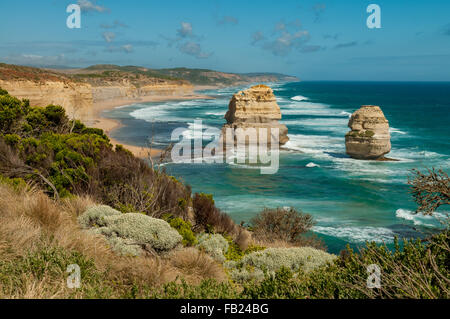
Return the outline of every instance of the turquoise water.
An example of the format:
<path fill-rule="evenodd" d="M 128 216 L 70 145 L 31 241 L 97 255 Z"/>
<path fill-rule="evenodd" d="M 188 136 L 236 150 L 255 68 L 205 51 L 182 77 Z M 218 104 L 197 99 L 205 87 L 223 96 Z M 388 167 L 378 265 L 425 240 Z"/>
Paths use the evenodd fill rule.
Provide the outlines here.
<path fill-rule="evenodd" d="M 313 215 L 317 223 L 314 230 L 326 243 L 330 251 L 337 252 L 348 243 L 352 246 L 358 246 L 368 240 L 392 244 L 394 236 L 405 237 L 419 237 L 437 228 L 439 224 L 434 218 L 412 214 L 416 207 L 408 190 L 407 180 L 412 168 L 424 169 L 428 167 L 442 168 L 448 172 L 450 164 L 450 83 L 299 82 L 272 85 L 282 112 L 282 122 L 288 126 L 290 140 L 280 155 L 280 169 L 275 175 L 261 175 L 259 170 L 244 165 L 214 164 L 166 164 L 167 171 L 192 186 L 193 191 L 212 193 L 218 207 L 230 214 L 237 222 L 247 221 L 264 207 L 270 208 L 291 206 Z M 226 122 L 223 118 L 232 95 L 242 87 L 202 92 L 214 96 L 215 100 L 198 100 L 137 104 L 109 111 L 106 116 L 122 120 L 124 126 L 113 133 L 114 137 L 126 143 L 145 146 L 149 136 L 153 135 L 155 147 L 162 147 L 169 144 L 172 130 L 178 127 L 186 127 L 186 134 L 191 134 L 193 120 L 200 119 L 208 126 L 219 128 Z M 380 105 L 390 123 L 392 140 L 392 152 L 387 156 L 401 160 L 397 162 L 360 161 L 349 158 L 345 153 L 345 138 L 349 115 L 364 104 Z M 441 216 L 445 216 L 446 211 L 440 211 Z"/>

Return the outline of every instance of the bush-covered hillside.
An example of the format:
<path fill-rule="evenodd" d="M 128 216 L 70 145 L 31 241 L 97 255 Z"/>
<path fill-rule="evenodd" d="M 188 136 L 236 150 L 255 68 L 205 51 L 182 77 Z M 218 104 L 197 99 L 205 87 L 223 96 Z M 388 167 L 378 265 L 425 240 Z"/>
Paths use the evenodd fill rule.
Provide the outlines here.
<path fill-rule="evenodd" d="M 101 202 L 125 212 L 138 211 L 154 216 L 170 213 L 174 215 L 186 216 L 190 200 L 190 190 L 175 179 L 162 172 L 155 171 L 144 161 L 134 157 L 130 152 L 119 146 L 113 148 L 103 131 L 95 128 L 87 128 L 82 122 L 69 120 L 62 107 L 51 105 L 44 108 L 30 106 L 27 100 L 21 101 L 3 91 L 0 97 L 0 173 L 9 178 L 19 178 L 36 183 L 50 196 L 61 198 L 77 195 L 88 195 Z"/>
<path fill-rule="evenodd" d="M 441 232 L 425 240 L 397 242 L 393 252 L 384 246 L 369 242 L 361 251 L 344 250 L 339 257 L 329 254 L 321 241 L 310 234 L 314 223 L 312 216 L 292 208 L 265 209 L 252 220 L 250 227 L 237 226 L 227 214 L 216 207 L 212 195 L 201 193 L 192 195 L 189 187 L 162 171 L 153 169 L 146 161 L 137 158 L 121 146 L 113 147 L 102 130 L 86 127 L 82 122 L 69 120 L 63 108 L 53 105 L 42 108 L 30 106 L 27 100 L 19 100 L 0 88 L 0 298 L 450 298 L 450 235 L 447 223 Z M 449 204 L 450 184 L 448 175 L 441 170 L 431 170 L 427 173 L 416 172 L 410 183 L 413 197 L 422 211 L 432 215 L 437 208 Z M 77 264 L 81 271 L 81 287 L 74 289 L 67 287 L 67 266 Z M 369 288 L 367 282 L 369 265 L 376 265 L 380 268 L 381 284 L 378 288 Z"/>

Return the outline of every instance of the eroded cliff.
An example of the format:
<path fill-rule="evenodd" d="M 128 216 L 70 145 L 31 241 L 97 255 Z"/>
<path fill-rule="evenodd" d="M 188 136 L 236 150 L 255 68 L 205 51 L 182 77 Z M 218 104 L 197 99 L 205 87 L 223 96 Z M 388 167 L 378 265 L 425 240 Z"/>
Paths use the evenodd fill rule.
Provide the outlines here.
<path fill-rule="evenodd" d="M 369 160 L 382 159 L 384 155 L 390 152 L 391 147 L 389 127 L 389 123 L 384 114 L 379 106 L 368 105 L 364 105 L 352 114 L 348 125 L 351 131 L 346 134 L 346 150 L 347 154 L 356 159 L 364 159 Z"/>
<path fill-rule="evenodd" d="M 227 122 L 222 129 L 222 136 L 225 137 L 227 129 L 231 128 L 235 133 L 235 143 L 239 137 L 236 130 L 240 128 L 244 130 L 251 128 L 257 129 L 257 138 L 256 143 L 260 142 L 259 129 L 266 129 L 265 133 L 268 139 L 268 144 L 270 144 L 270 137 L 273 132 L 271 129 L 278 129 L 278 140 L 280 145 L 287 143 L 289 139 L 287 135 L 288 130 L 286 126 L 278 122 L 281 118 L 281 112 L 271 88 L 265 85 L 256 85 L 247 90 L 241 91 L 234 95 L 229 104 L 229 109 L 225 116 Z"/>
<path fill-rule="evenodd" d="M 65 108 L 69 116 L 85 120 L 92 116 L 94 104 L 116 100 L 128 100 L 132 101 L 151 96 L 166 96 L 191 94 L 194 87 L 185 81 L 156 78 L 146 74 L 139 74 L 128 72 L 93 72 L 83 73 L 67 71 L 63 73 L 50 70 L 4 64 L 0 64 L 0 87 L 6 89 L 10 94 L 22 99 L 29 99 L 32 106 L 45 106 L 51 104 L 61 105 Z"/>

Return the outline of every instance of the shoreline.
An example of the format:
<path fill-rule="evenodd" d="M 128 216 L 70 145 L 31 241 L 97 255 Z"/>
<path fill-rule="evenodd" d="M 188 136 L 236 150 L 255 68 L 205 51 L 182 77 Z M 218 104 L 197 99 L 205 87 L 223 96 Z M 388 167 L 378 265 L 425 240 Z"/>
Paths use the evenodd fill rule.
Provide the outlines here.
<path fill-rule="evenodd" d="M 142 158 L 155 157 L 161 154 L 163 150 L 154 148 L 138 146 L 120 142 L 119 140 L 111 137 L 111 133 L 115 130 L 123 126 L 120 121 L 104 117 L 102 113 L 109 110 L 138 103 L 159 102 L 164 102 L 172 100 L 183 100 L 206 99 L 214 99 L 213 97 L 201 94 L 195 94 L 195 90 L 200 90 L 204 88 L 200 87 L 195 87 L 194 93 L 186 94 L 164 95 L 159 95 L 145 96 L 138 99 L 118 99 L 101 101 L 93 104 L 93 114 L 87 120 L 90 126 L 97 128 L 102 129 L 109 138 L 113 146 L 121 145 L 133 153 L 137 157 Z"/>

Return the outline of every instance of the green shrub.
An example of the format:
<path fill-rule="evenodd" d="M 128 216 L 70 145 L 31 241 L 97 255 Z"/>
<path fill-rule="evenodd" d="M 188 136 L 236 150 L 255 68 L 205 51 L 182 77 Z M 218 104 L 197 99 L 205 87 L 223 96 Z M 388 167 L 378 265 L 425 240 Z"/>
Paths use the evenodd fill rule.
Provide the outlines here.
<path fill-rule="evenodd" d="M 369 137 L 369 138 L 374 136 L 376 134 L 372 131 L 368 130 L 364 132 L 364 137 Z"/>
<path fill-rule="evenodd" d="M 228 283 L 220 283 L 212 279 L 203 280 L 199 285 L 192 285 L 181 279 L 181 283 L 172 282 L 164 285 L 160 288 L 155 290 L 150 294 L 149 298 L 166 299 L 236 299 L 241 296 L 234 286 Z"/>
<path fill-rule="evenodd" d="M 449 299 L 450 284 L 445 278 L 449 278 L 450 250 L 449 230 L 447 229 L 442 232 L 433 236 L 425 243 L 412 240 L 404 242 L 402 247 L 396 242 L 394 251 L 389 250 L 386 246 L 369 243 L 358 253 L 348 248 L 333 263 L 315 269 L 309 272 L 299 271 L 294 277 L 287 274 L 271 276 L 267 274 L 259 284 L 246 283 L 242 297 L 251 298 L 309 298 L 328 299 L 333 298 L 342 299 L 382 298 Z M 368 277 L 367 266 L 377 264 L 381 270 L 381 288 L 370 289 L 366 286 Z"/>
<path fill-rule="evenodd" d="M 21 178 L 7 178 L 0 174 L 0 183 L 2 183 L 10 186 L 16 191 L 18 191 L 25 190 L 28 186 L 25 180 Z"/>
<path fill-rule="evenodd" d="M 243 257 L 245 252 L 241 250 L 239 246 L 234 242 L 233 241 L 231 237 L 227 236 L 225 237 L 228 243 L 228 248 L 224 255 L 226 260 L 229 261 L 238 261 Z"/>
<path fill-rule="evenodd" d="M 172 228 L 176 229 L 183 239 L 182 242 L 184 246 L 194 246 L 198 243 L 197 238 L 196 238 L 194 233 L 193 233 L 191 224 L 178 217 L 170 220 L 169 223 Z"/>
<path fill-rule="evenodd" d="M 282 267 L 272 275 L 265 274 L 267 275 L 257 278 L 262 278 L 259 283 L 251 282 L 244 284 L 244 289 L 241 295 L 241 298 L 259 299 L 297 299 L 306 297 L 302 293 L 303 291 L 298 283 L 295 279 L 292 271 L 286 267 Z"/>
<path fill-rule="evenodd" d="M 327 296 L 351 298 L 409 298 L 420 299 L 449 298 L 450 284 L 445 278 L 450 278 L 450 233 L 449 228 L 431 237 L 425 243 L 418 240 L 404 240 L 402 247 L 396 238 L 394 251 L 390 251 L 386 246 L 369 243 L 358 254 L 349 249 L 337 259 L 334 265 L 325 270 L 323 274 L 317 273 L 310 277 L 308 290 L 317 295 L 327 298 Z M 366 283 L 367 275 L 367 267 L 373 264 L 379 265 L 381 271 L 382 289 L 368 289 Z"/>
<path fill-rule="evenodd" d="M 323 249 L 323 243 L 313 235 L 309 234 L 309 232 L 314 224 L 313 218 L 310 214 L 306 214 L 293 208 L 285 209 L 286 208 L 268 209 L 267 208 L 251 219 L 250 224 L 251 222 L 254 237 L 264 241 L 271 242 L 277 240 L 284 241 L 299 246 L 308 246 Z"/>
<path fill-rule="evenodd" d="M 98 206 L 94 206 L 87 209 L 83 214 L 78 217 L 78 221 L 81 226 L 86 229 L 94 227 L 104 227 L 108 224 L 106 218 L 112 216 L 117 216 L 122 214 L 122 213 L 108 206 L 104 205 L 100 205 Z"/>
<path fill-rule="evenodd" d="M 142 255 L 143 253 L 142 245 L 136 243 L 134 239 L 118 237 L 118 235 L 114 233 L 110 233 L 108 229 L 101 228 L 94 231 L 100 234 L 107 236 L 107 240 L 111 248 L 117 255 L 124 256 L 132 256 L 134 257 Z"/>
<path fill-rule="evenodd" d="M 13 259 L 0 259 L 0 294 L 3 296 L 21 296 L 21 298 L 27 298 L 26 294 L 30 288 L 30 280 L 35 280 L 41 283 L 51 280 L 53 283 L 52 288 L 48 287 L 45 289 L 52 289 L 54 286 L 54 291 L 42 291 L 40 296 L 45 297 L 43 296 L 61 293 L 65 286 L 68 275 L 67 268 L 70 265 L 75 264 L 80 267 L 81 283 L 81 288 L 72 290 L 71 295 L 81 294 L 86 298 L 108 298 L 113 290 L 113 285 L 105 279 L 102 273 L 96 269 L 95 262 L 78 252 L 56 247 L 38 247 L 35 251 L 31 251 L 24 256 L 19 256 Z"/>
<path fill-rule="evenodd" d="M 19 125 L 19 121 L 28 110 L 29 106 L 25 101 L 21 101 L 18 99 L 9 95 L 0 95 L 0 133 L 7 134 L 12 134 L 17 133 Z"/>
<path fill-rule="evenodd" d="M 244 281 L 250 279 L 262 279 L 264 272 L 268 272 L 269 274 L 273 274 L 278 270 L 284 267 L 294 272 L 302 271 L 309 272 L 321 266 L 333 261 L 336 257 L 323 251 L 309 247 L 294 247 L 292 248 L 269 248 L 262 251 L 254 252 L 243 257 L 236 265 L 236 269 L 232 270 L 231 275 L 235 281 Z"/>
<path fill-rule="evenodd" d="M 168 212 L 175 216 L 187 218 L 191 196 L 190 188 L 172 179 L 163 171 L 155 171 L 143 160 L 137 158 L 122 147 L 114 149 L 105 133 L 100 129 L 88 128 L 78 120 L 69 120 L 62 107 L 53 105 L 45 107 L 30 107 L 29 102 L 7 95 L 0 95 L 0 145 L 4 143 L 12 148 L 7 161 L 1 161 L 0 168 L 8 177 L 25 179 L 38 185 L 50 195 L 56 197 L 68 197 L 74 195 L 88 195 L 100 202 L 125 212 L 143 212 L 151 216 L 156 217 Z"/>
<path fill-rule="evenodd" d="M 198 247 L 203 250 L 212 257 L 216 260 L 220 262 L 224 262 L 225 258 L 224 254 L 226 253 L 229 247 L 228 241 L 220 234 L 201 234 L 198 239 Z"/>
<path fill-rule="evenodd" d="M 196 231 L 218 232 L 218 233 L 231 235 L 237 231 L 237 226 L 230 217 L 226 214 L 220 211 L 215 205 L 212 194 L 196 193 L 193 199 L 193 207 L 195 216 L 195 225 Z"/>
<path fill-rule="evenodd" d="M 182 239 L 181 235 L 164 220 L 153 218 L 142 214 L 134 213 L 123 214 L 113 209 L 106 206 L 97 206 L 89 209 L 82 215 L 78 219 L 80 224 L 85 228 L 92 228 L 97 233 L 105 236 L 114 251 L 119 254 L 136 256 L 141 254 L 145 250 L 149 250 L 159 252 L 164 252 L 172 249 L 181 243 Z"/>
<path fill-rule="evenodd" d="M 90 134 L 97 135 L 106 141 L 110 142 L 108 137 L 104 132 L 102 129 L 94 128 L 84 128 L 82 129 L 81 130 L 81 134 Z"/>
<path fill-rule="evenodd" d="M 21 138 L 18 135 L 14 134 L 5 134 L 3 138 L 4 138 L 5 143 L 10 146 L 14 147 L 18 145 Z"/>

